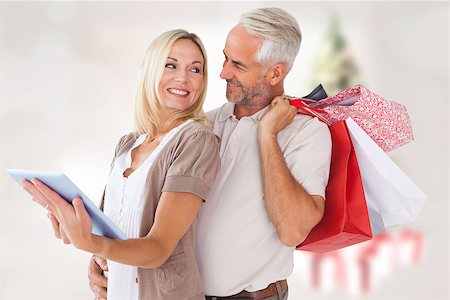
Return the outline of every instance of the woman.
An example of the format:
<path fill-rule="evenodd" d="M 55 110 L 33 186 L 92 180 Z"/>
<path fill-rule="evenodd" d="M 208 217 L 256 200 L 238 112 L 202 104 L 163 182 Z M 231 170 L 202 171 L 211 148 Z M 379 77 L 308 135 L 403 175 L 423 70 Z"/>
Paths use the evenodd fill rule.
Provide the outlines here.
<path fill-rule="evenodd" d="M 138 87 L 135 117 L 137 132 L 124 136 L 118 144 L 102 202 L 103 211 L 131 239 L 125 240 L 115 240 L 91 234 L 92 223 L 80 199 L 75 199 L 71 206 L 39 181 L 23 182 L 25 188 L 38 202 L 47 204 L 54 228 L 60 226 L 62 239 L 78 248 L 108 259 L 108 299 L 205 299 L 194 254 L 195 223 L 201 204 L 205 199 L 219 169 L 218 140 L 205 124 L 206 120 L 202 111 L 207 81 L 206 53 L 198 37 L 183 30 L 174 30 L 163 33 L 153 41 L 146 54 Z"/>

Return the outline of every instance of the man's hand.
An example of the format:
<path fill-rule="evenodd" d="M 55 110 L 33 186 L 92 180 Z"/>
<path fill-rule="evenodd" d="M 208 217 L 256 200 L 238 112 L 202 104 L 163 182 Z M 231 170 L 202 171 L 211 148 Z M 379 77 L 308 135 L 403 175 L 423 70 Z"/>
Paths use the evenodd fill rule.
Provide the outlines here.
<path fill-rule="evenodd" d="M 276 135 L 287 126 L 292 123 L 297 113 L 297 109 L 293 106 L 290 105 L 289 98 L 291 97 L 285 96 L 277 96 L 271 103 L 269 109 L 259 122 L 259 131 L 260 135 Z"/>
<path fill-rule="evenodd" d="M 91 290 L 95 295 L 97 300 L 106 300 L 107 296 L 107 277 L 103 273 L 103 271 L 108 271 L 107 261 L 99 256 L 93 255 L 90 261 L 88 270 L 89 286 Z"/>

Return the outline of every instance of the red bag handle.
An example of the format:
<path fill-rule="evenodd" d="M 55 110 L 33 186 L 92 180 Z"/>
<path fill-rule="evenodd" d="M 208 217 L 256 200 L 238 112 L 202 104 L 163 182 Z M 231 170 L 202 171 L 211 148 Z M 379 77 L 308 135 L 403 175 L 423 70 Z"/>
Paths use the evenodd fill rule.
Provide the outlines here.
<path fill-rule="evenodd" d="M 325 110 L 313 108 L 308 105 L 307 103 L 311 103 L 316 101 L 305 99 L 299 98 L 295 98 L 291 100 L 290 99 L 290 104 L 298 109 L 298 114 L 303 114 L 315 117 L 329 126 L 331 126 L 331 123 L 322 115 L 326 115 L 327 113 Z"/>

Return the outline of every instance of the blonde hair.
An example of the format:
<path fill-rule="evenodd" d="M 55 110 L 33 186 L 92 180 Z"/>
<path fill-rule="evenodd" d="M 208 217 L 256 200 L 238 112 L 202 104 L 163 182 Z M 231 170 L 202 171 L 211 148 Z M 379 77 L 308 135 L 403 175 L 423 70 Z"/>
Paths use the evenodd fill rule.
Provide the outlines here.
<path fill-rule="evenodd" d="M 202 109 L 206 94 L 207 80 L 207 58 L 205 49 L 201 41 L 198 36 L 181 29 L 177 29 L 162 33 L 151 43 L 146 53 L 141 69 L 140 79 L 138 83 L 135 107 L 135 128 L 138 134 L 146 133 L 153 137 L 159 133 L 168 131 L 173 127 L 189 119 L 199 120 L 206 123 L 206 118 Z M 190 40 L 196 44 L 200 50 L 204 59 L 203 70 L 203 74 L 204 88 L 199 97 L 191 107 L 182 111 L 176 111 L 170 114 L 168 119 L 164 124 L 160 117 L 160 113 L 162 106 L 159 93 L 159 85 L 166 64 L 167 58 L 174 43 L 181 39 L 186 39 Z"/>
<path fill-rule="evenodd" d="M 259 8 L 242 15 L 240 19 L 239 24 L 245 28 L 247 32 L 262 39 L 263 43 L 256 55 L 256 61 L 265 65 L 269 65 L 279 63 L 284 63 L 288 73 L 292 67 L 299 50 L 302 38 L 301 32 L 298 24 L 294 17 L 285 11 L 278 8 Z"/>

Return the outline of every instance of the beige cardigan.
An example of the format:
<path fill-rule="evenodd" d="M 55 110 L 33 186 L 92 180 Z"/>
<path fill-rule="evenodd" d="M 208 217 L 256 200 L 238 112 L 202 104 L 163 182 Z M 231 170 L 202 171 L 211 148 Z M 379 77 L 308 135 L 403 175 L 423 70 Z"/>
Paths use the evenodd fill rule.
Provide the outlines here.
<path fill-rule="evenodd" d="M 194 121 L 182 128 L 164 147 L 158 155 L 150 169 L 146 181 L 146 186 L 144 192 L 146 199 L 141 222 L 140 237 L 146 236 L 150 230 L 154 221 L 155 213 L 161 193 L 165 191 L 180 192 L 190 192 L 205 200 L 220 168 L 219 141 L 211 130 L 200 122 Z M 179 242 L 175 250 L 166 262 L 159 269 L 150 269 L 138 268 L 139 299 L 148 299 L 157 300 L 204 299 L 204 294 L 195 256 L 195 230 L 198 217 Z M 133 145 L 137 137 L 136 133 L 131 133 L 121 138 L 116 148 L 114 160 Z M 104 197 L 100 206 L 103 210 Z"/>

